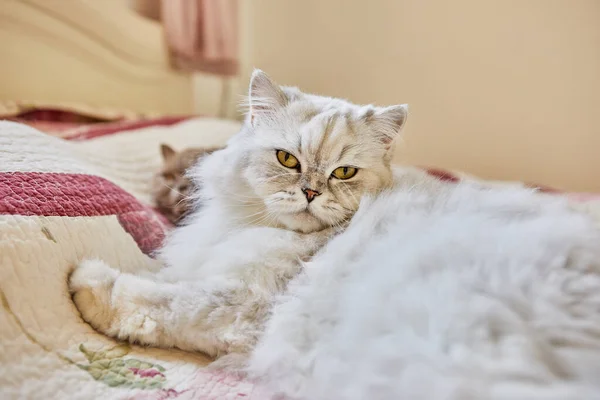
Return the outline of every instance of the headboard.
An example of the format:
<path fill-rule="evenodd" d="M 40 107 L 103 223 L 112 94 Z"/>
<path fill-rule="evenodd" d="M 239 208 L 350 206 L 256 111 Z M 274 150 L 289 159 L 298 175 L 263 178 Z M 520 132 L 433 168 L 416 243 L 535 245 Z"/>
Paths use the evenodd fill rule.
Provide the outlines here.
<path fill-rule="evenodd" d="M 160 24 L 137 14 L 124 0 L 87 1 L 83 0 L 3 0 L 0 9 L 0 100 L 34 100 L 38 102 L 56 103 L 73 102 L 144 112 L 171 114 L 186 114 L 194 111 L 192 77 L 172 70 L 169 66 L 167 50 Z"/>

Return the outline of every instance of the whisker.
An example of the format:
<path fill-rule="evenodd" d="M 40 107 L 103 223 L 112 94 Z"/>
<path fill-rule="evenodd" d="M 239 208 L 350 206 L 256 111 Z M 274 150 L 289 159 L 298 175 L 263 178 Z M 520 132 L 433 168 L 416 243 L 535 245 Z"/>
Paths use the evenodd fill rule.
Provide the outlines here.
<path fill-rule="evenodd" d="M 283 176 L 292 175 L 296 175 L 295 173 L 291 173 L 287 172 L 285 173 L 284 173 L 268 177 L 269 178 L 265 178 L 259 179 L 259 182 L 264 183 L 268 182 L 272 180 Z"/>
<path fill-rule="evenodd" d="M 259 225 L 268 220 L 271 215 L 271 213 L 266 210 L 265 210 L 261 213 L 265 215 L 260 215 L 256 218 L 251 221 L 246 222 L 246 226 Z"/>
<path fill-rule="evenodd" d="M 191 197 L 187 196 L 185 196 L 175 204 L 175 207 L 179 206 L 179 205 L 185 201 L 187 201 L 191 199 Z"/>
<path fill-rule="evenodd" d="M 250 199 L 255 200 L 259 199 L 258 196 L 251 196 L 240 194 L 239 193 L 226 191 L 226 192 L 223 193 L 231 197 L 241 199 Z"/>
<path fill-rule="evenodd" d="M 357 207 L 359 206 L 360 202 L 359 202 L 354 194 L 345 182 L 341 181 L 341 182 L 343 185 L 342 187 L 351 195 L 354 200 Z"/>
<path fill-rule="evenodd" d="M 228 204 L 228 207 L 242 208 L 247 207 L 247 208 L 260 206 L 264 205 L 264 203 L 258 202 L 249 203 L 247 202 L 248 203 L 232 204 Z"/>
<path fill-rule="evenodd" d="M 163 182 L 162 184 L 169 189 L 173 191 L 182 196 L 184 196 L 184 194 L 183 194 L 177 190 Z"/>

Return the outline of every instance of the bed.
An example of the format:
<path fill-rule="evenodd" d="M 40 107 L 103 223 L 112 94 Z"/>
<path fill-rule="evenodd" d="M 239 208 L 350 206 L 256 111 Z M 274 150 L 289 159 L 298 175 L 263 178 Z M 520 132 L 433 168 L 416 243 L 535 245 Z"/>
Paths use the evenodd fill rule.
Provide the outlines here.
<path fill-rule="evenodd" d="M 251 383 L 229 376 L 205 371 L 209 359 L 201 355 L 124 345 L 96 333 L 81 320 L 66 291 L 66 275 L 81 257 L 101 256 L 131 268 L 142 267 L 152 261 L 152 254 L 172 226 L 154 210 L 150 195 L 150 178 L 160 164 L 159 143 L 166 142 L 177 148 L 194 145 L 220 145 L 240 128 L 238 122 L 212 118 L 223 110 L 219 80 L 194 76 L 171 70 L 160 24 L 134 12 L 126 1 L 110 0 L 99 2 L 43 0 L 7 0 L 0 6 L 0 121 L 0 139 L 0 360 L 0 398 L 43 399 L 207 399 L 268 398 Z"/>
<path fill-rule="evenodd" d="M 14 122 L 0 122 L 0 294 L 2 304 L 0 315 L 0 362 L 3 372 L 0 384 L 0 398 L 153 399 L 264 398 L 251 383 L 230 376 L 206 372 L 204 368 L 210 360 L 201 355 L 123 345 L 99 334 L 82 321 L 67 292 L 66 277 L 81 258 L 100 257 L 130 269 L 141 268 L 152 262 L 152 255 L 169 229 L 169 225 L 153 210 L 149 195 L 149 178 L 160 159 L 154 141 L 168 133 L 172 143 L 203 143 L 220 144 L 239 128 L 238 123 L 207 118 L 189 120 L 168 126 L 152 126 L 110 134 L 69 141 L 46 134 L 26 125 Z"/>
<path fill-rule="evenodd" d="M 65 138 L 57 137 L 18 122 L 0 121 L 0 301 L 0 364 L 4 371 L 0 378 L 0 398 L 87 399 L 270 399 L 271 395 L 260 387 L 236 376 L 206 371 L 209 359 L 199 354 L 126 345 L 99 334 L 81 319 L 69 296 L 66 285 L 68 274 L 79 261 L 86 258 L 99 257 L 124 270 L 134 271 L 154 262 L 153 254 L 171 227 L 152 207 L 149 188 L 150 177 L 160 161 L 157 143 L 165 136 L 175 145 L 188 144 L 218 146 L 239 129 L 239 123 L 211 118 L 192 118 L 172 124 L 139 126 L 124 130 L 105 129 L 106 125 L 87 127 L 85 133 Z M 571 194 L 573 205 L 593 214 L 600 220 L 600 201 L 597 197 Z M 438 170 L 428 170 L 430 179 L 440 179 L 452 184 L 460 180 L 474 178 Z M 481 182 L 485 185 L 522 185 L 521 183 Z"/>

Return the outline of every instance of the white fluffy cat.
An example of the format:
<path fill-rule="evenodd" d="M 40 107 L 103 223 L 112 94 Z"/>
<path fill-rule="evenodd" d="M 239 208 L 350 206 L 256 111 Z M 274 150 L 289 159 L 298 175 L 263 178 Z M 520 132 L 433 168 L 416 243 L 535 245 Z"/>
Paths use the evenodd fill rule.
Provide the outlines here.
<path fill-rule="evenodd" d="M 600 399 L 600 234 L 588 217 L 570 210 L 564 199 L 538 194 L 526 189 L 488 189 L 469 184 L 428 186 L 418 182 L 408 187 L 403 185 L 372 200 L 365 199 L 345 232 L 333 239 L 288 287 L 288 293 L 277 305 L 250 362 L 250 373 L 289 399 L 323 400 L 332 399 L 378 400 L 399 399 L 445 400 L 520 399 Z"/>
<path fill-rule="evenodd" d="M 470 184 L 446 184 L 409 170 L 390 170 L 392 142 L 404 123 L 407 107 L 375 108 L 304 94 L 293 88 L 279 88 L 258 70 L 253 76 L 250 89 L 250 109 L 245 128 L 224 149 L 208 157 L 197 173 L 202 179 L 204 207 L 170 237 L 161 255 L 167 267 L 141 275 L 120 272 L 97 260 L 83 262 L 71 275 L 70 286 L 83 317 L 102 332 L 123 339 L 158 346 L 174 346 L 222 357 L 221 366 L 240 363 L 253 351 L 247 371 L 290 399 L 591 399 L 600 397 L 600 234 L 588 218 L 571 210 L 563 199 L 520 189 L 492 189 Z"/>
<path fill-rule="evenodd" d="M 358 207 L 360 198 L 366 194 L 374 194 L 392 185 L 393 178 L 390 166 L 392 143 L 405 121 L 407 110 L 405 105 L 382 108 L 354 105 L 344 101 L 301 93 L 298 89 L 275 85 L 262 71 L 255 71 L 251 80 L 249 98 L 250 109 L 244 128 L 229 142 L 227 147 L 206 157 L 195 173 L 200 182 L 203 207 L 170 236 L 160 255 L 165 267 L 157 271 L 137 275 L 121 272 L 98 260 L 86 260 L 71 274 L 70 287 L 74 300 L 84 319 L 101 332 L 125 340 L 151 345 L 202 351 L 213 356 L 229 355 L 221 364 L 236 362 L 252 349 L 263 329 L 276 295 L 283 293 L 289 281 L 301 271 L 303 262 L 308 260 L 338 231 L 342 230 Z"/>

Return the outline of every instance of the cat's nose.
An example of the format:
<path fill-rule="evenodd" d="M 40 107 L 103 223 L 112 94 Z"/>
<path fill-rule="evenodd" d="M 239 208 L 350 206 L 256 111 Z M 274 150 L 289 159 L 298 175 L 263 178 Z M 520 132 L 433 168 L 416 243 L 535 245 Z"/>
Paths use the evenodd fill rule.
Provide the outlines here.
<path fill-rule="evenodd" d="M 306 197 L 309 204 L 315 197 L 316 197 L 320 195 L 321 193 L 317 191 L 307 188 L 303 188 L 302 190 Z"/>

